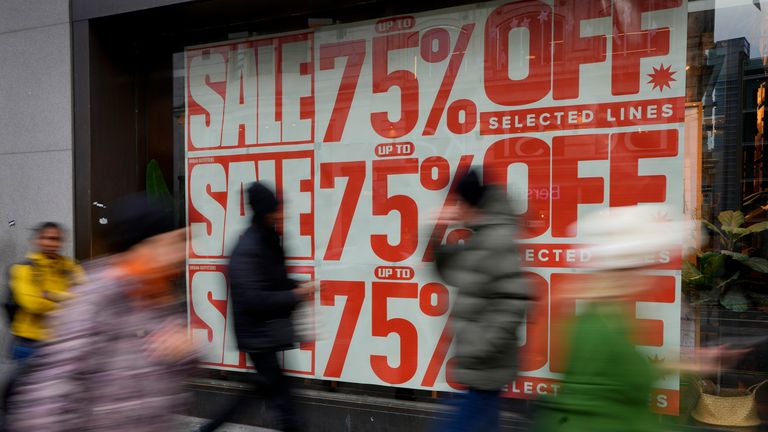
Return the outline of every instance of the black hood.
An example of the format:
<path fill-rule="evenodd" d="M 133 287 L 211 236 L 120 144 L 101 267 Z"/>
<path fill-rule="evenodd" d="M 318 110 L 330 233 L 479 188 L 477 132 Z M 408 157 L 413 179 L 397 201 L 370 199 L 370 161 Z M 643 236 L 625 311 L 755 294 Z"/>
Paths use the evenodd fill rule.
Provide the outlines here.
<path fill-rule="evenodd" d="M 465 202 L 471 206 L 477 208 L 479 208 L 488 188 L 480 181 L 480 177 L 475 169 L 471 169 L 460 178 L 454 190 L 462 199 Z"/>
<path fill-rule="evenodd" d="M 253 214 L 253 224 L 259 224 L 263 223 L 265 216 L 276 211 L 279 207 L 279 202 L 274 192 L 269 188 L 260 183 L 256 182 L 250 185 L 247 192 L 248 196 L 249 204 Z"/>

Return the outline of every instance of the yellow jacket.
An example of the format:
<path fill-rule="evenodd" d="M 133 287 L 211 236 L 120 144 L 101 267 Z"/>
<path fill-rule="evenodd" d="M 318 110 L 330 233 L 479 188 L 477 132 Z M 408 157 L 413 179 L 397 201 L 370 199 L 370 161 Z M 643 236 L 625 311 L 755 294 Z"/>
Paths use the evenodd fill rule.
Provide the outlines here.
<path fill-rule="evenodd" d="M 46 324 L 46 318 L 47 314 L 58 308 L 58 304 L 70 296 L 69 289 L 73 284 L 82 282 L 84 275 L 82 268 L 75 262 L 67 257 L 49 258 L 40 253 L 28 253 L 25 262 L 13 265 L 10 270 L 10 290 L 18 307 L 11 325 L 11 333 L 19 337 L 40 341 L 49 339 L 49 330 Z"/>

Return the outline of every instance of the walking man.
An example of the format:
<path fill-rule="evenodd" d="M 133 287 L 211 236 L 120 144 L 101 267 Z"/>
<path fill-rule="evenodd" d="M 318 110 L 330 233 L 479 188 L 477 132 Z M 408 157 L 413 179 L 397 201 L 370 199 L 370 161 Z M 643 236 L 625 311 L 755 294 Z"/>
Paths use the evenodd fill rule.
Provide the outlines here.
<path fill-rule="evenodd" d="M 173 215 L 143 198 L 136 197 L 113 204 L 108 243 L 113 254 L 88 264 L 88 281 L 74 288 L 73 295 L 51 317 L 51 337 L 28 362 L 27 367 L 17 381 L 9 403 L 9 429 L 16 431 L 70 432 L 77 431 L 143 432 L 165 432 L 175 428 L 174 413 L 184 409 L 188 400 L 183 381 L 193 371 L 197 355 L 187 335 L 183 311 L 171 280 L 182 271 L 185 257 L 185 236 L 182 230 L 173 231 Z"/>
<path fill-rule="evenodd" d="M 43 222 L 33 230 L 31 242 L 32 248 L 23 260 L 9 267 L 5 305 L 5 312 L 10 331 L 10 357 L 14 362 L 12 369 L 7 373 L 2 385 L 0 431 L 4 431 L 8 397 L 18 376 L 23 370 L 27 361 L 50 336 L 49 315 L 59 308 L 60 303 L 71 296 L 69 292 L 72 285 L 83 281 L 84 274 L 82 268 L 73 260 L 61 254 L 64 230 L 60 225 L 54 222 Z"/>
<path fill-rule="evenodd" d="M 299 286 L 287 276 L 285 257 L 279 234 L 275 228 L 280 204 L 274 193 L 270 189 L 259 183 L 253 183 L 248 190 L 249 203 L 253 213 L 252 223 L 242 236 L 231 255 L 229 269 L 230 288 L 235 330 L 239 349 L 247 354 L 258 372 L 251 378 L 258 394 L 264 397 L 274 410 L 281 431 L 292 432 L 300 430 L 299 423 L 296 417 L 289 383 L 281 370 L 277 357 L 279 351 L 294 348 L 294 332 L 291 320 L 291 315 L 296 306 L 311 294 L 314 286 L 310 283 Z M 246 401 L 241 398 L 228 406 L 217 416 L 201 428 L 201 432 L 213 431 L 235 413 Z"/>
<path fill-rule="evenodd" d="M 14 360 L 23 361 L 35 352 L 39 344 L 50 338 L 50 330 L 48 324 L 48 315 L 58 309 L 60 302 L 70 297 L 69 290 L 73 284 L 83 280 L 83 270 L 71 259 L 62 255 L 63 233 L 61 226 L 53 222 L 45 222 L 35 228 L 32 241 L 34 249 L 29 252 L 24 260 L 10 267 L 9 274 L 9 283 L 10 291 L 6 306 L 8 317 L 11 321 L 10 325 L 11 333 L 14 337 L 12 343 L 11 356 Z"/>
<path fill-rule="evenodd" d="M 458 289 L 450 318 L 454 331 L 456 355 L 453 379 L 467 387 L 467 392 L 458 396 L 455 408 L 435 431 L 454 432 L 476 431 L 493 432 L 499 430 L 500 397 L 501 389 L 515 378 L 518 366 L 518 328 L 524 322 L 527 308 L 532 299 L 528 286 L 521 274 L 516 240 L 517 234 L 516 218 L 503 190 L 493 185 L 482 185 L 476 171 L 471 171 L 460 180 L 455 192 L 459 198 L 457 205 L 441 215 L 439 223 L 464 226 L 473 230 L 473 235 L 465 244 L 445 245 L 438 248 L 435 255 L 437 271 L 448 284 Z"/>

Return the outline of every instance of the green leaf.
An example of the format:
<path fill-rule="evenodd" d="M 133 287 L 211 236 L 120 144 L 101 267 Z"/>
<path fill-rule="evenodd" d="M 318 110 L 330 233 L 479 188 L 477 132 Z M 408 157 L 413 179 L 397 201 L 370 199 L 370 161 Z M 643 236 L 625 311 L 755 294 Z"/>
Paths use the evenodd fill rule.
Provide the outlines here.
<path fill-rule="evenodd" d="M 754 224 L 747 228 L 750 232 L 751 233 L 756 233 L 761 232 L 767 229 L 768 229 L 768 221 L 764 221 L 756 224 Z"/>
<path fill-rule="evenodd" d="M 687 261 L 683 263 L 682 272 L 682 277 L 683 281 L 687 284 L 700 285 L 706 284 L 706 281 L 702 273 L 691 263 Z"/>
<path fill-rule="evenodd" d="M 722 212 L 718 215 L 718 219 L 720 222 L 724 230 L 728 228 L 738 228 L 745 222 L 744 215 L 741 211 L 736 211 L 728 210 Z"/>
<path fill-rule="evenodd" d="M 726 260 L 726 256 L 720 253 L 714 252 L 708 252 L 699 257 L 701 273 L 707 278 L 711 280 L 722 275 L 724 271 Z"/>
<path fill-rule="evenodd" d="M 755 257 L 751 257 L 742 263 L 756 271 L 763 273 L 768 273 L 768 260 L 763 258 Z"/>
<path fill-rule="evenodd" d="M 733 275 L 729 278 L 730 279 L 724 281 L 717 286 L 717 291 L 723 291 L 726 286 L 732 282 L 736 281 L 739 277 L 741 272 L 737 272 Z"/>
<path fill-rule="evenodd" d="M 725 232 L 735 239 L 738 239 L 746 235 L 751 234 L 751 232 L 749 229 L 736 227 L 723 227 L 723 231 Z"/>
<path fill-rule="evenodd" d="M 729 291 L 721 297 L 720 302 L 724 307 L 730 310 L 737 312 L 743 312 L 747 310 L 749 305 L 749 302 L 743 292 L 734 289 Z"/>
<path fill-rule="evenodd" d="M 683 263 L 682 271 L 683 277 L 689 279 L 699 277 L 703 275 L 696 266 L 687 261 Z"/>
<path fill-rule="evenodd" d="M 146 174 L 146 192 L 149 199 L 168 209 L 169 211 L 173 210 L 173 198 L 164 179 L 159 165 L 156 160 L 152 159 L 147 165 Z"/>
<path fill-rule="evenodd" d="M 722 239 L 727 240 L 725 236 L 722 231 L 713 224 L 708 221 L 704 220 L 702 220 L 702 222 L 706 228 L 718 234 Z"/>
<path fill-rule="evenodd" d="M 737 261 L 742 262 L 746 262 L 749 258 L 749 256 L 747 255 L 735 252 L 729 251 L 724 250 L 719 252 L 723 254 L 731 257 Z"/>

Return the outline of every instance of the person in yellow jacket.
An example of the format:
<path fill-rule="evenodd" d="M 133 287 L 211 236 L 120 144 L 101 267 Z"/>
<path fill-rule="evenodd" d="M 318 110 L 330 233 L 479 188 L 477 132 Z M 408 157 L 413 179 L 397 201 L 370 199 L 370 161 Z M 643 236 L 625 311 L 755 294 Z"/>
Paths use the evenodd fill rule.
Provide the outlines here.
<path fill-rule="evenodd" d="M 71 286 L 82 281 L 84 273 L 81 267 L 73 260 L 62 255 L 63 230 L 60 225 L 53 222 L 44 222 L 34 230 L 32 242 L 33 248 L 22 262 L 12 265 L 9 272 L 9 287 L 15 306 L 10 328 L 11 334 L 15 336 L 11 356 L 16 360 L 23 360 L 33 354 L 38 344 L 50 338 L 50 330 L 47 326 L 47 315 L 59 307 L 59 303 L 70 296 L 69 291 Z"/>

